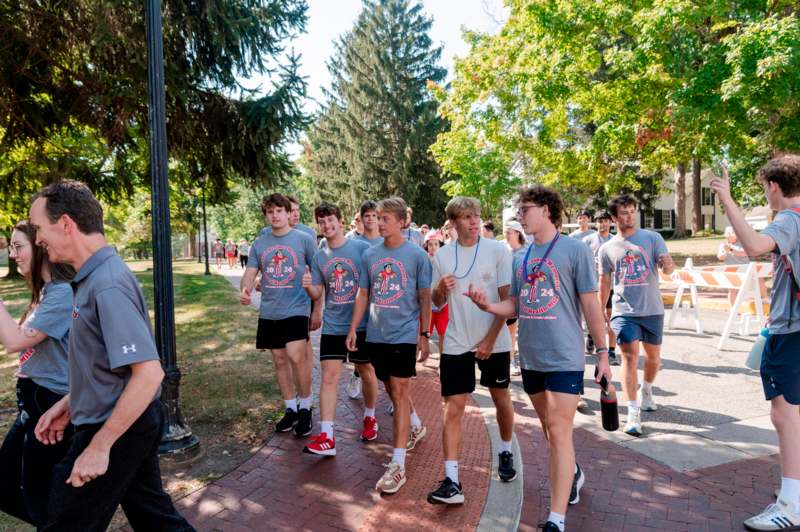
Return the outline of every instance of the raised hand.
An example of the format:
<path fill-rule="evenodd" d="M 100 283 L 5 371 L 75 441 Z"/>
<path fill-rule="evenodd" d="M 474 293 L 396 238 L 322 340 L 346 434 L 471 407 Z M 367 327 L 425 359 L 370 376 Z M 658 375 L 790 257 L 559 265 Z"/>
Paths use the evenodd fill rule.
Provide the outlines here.
<path fill-rule="evenodd" d="M 478 287 L 473 286 L 473 284 L 469 283 L 468 291 L 463 293 L 463 294 L 472 300 L 474 304 L 484 311 L 487 311 L 489 305 L 488 298 L 484 290 Z"/>
<path fill-rule="evenodd" d="M 303 288 L 307 288 L 311 286 L 312 286 L 312 276 L 310 267 L 307 264 L 306 269 L 306 270 L 303 276 L 302 277 L 302 284 Z"/>
<path fill-rule="evenodd" d="M 439 283 L 439 290 L 443 291 L 446 294 L 450 292 L 451 290 L 455 289 L 456 283 L 455 276 L 452 274 L 446 274 L 440 278 Z"/>

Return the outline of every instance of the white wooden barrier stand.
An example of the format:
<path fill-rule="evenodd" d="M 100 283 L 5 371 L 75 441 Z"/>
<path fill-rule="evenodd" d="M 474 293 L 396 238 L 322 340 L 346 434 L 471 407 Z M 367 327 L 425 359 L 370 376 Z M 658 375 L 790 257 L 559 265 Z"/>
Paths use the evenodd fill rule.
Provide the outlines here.
<path fill-rule="evenodd" d="M 743 265 L 728 265 L 694 268 L 690 257 L 683 268 L 675 271 L 670 275 L 661 274 L 661 280 L 670 283 L 674 283 L 678 286 L 673 305 L 667 325 L 667 329 L 672 329 L 677 315 L 681 311 L 680 306 L 682 298 L 686 289 L 690 290 L 692 305 L 694 309 L 695 330 L 700 335 L 703 331 L 699 311 L 697 292 L 697 287 L 707 287 L 726 290 L 735 289 L 739 291 L 730 311 L 720 339 L 716 348 L 721 349 L 729 336 L 742 304 L 753 299 L 755 303 L 755 310 L 759 323 L 764 323 L 763 304 L 759 287 L 758 279 L 772 276 L 772 264 L 751 262 Z"/>

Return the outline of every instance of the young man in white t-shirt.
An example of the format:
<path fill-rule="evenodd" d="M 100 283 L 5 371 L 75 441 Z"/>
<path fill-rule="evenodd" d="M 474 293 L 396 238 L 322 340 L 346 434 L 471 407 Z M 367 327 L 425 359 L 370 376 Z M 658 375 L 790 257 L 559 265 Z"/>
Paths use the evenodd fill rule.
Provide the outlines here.
<path fill-rule="evenodd" d="M 514 413 L 509 391 L 511 338 L 503 317 L 494 316 L 479 309 L 464 294 L 474 287 L 483 289 L 491 302 L 495 303 L 508 299 L 512 270 L 511 254 L 504 244 L 493 239 L 481 237 L 480 203 L 476 199 L 456 196 L 446 206 L 447 219 L 457 228 L 458 237 L 453 243 L 440 249 L 433 260 L 433 301 L 436 306 L 449 305 L 449 320 L 440 361 L 441 392 L 444 399 L 444 418 L 443 437 L 445 476 L 440 487 L 428 495 L 428 502 L 435 504 L 459 504 L 465 501 L 458 474 L 458 456 L 462 438 L 462 421 L 468 394 L 475 390 L 475 362 L 481 370 L 480 384 L 489 388 L 495 406 L 501 439 L 498 473 L 501 480 L 507 482 L 516 479 L 513 461 L 512 445 Z"/>

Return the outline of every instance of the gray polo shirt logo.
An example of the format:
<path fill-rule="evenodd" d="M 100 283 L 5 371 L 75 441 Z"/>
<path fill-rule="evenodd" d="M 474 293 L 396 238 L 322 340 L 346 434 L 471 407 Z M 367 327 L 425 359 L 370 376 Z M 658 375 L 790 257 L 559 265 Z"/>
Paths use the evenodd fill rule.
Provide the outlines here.
<path fill-rule="evenodd" d="M 408 275 L 402 262 L 391 257 L 385 257 L 372 264 L 370 270 L 370 275 L 374 280 L 372 293 L 373 295 L 373 303 L 377 306 L 381 307 L 400 308 L 396 305 L 391 305 L 405 294 L 408 282 Z"/>
<path fill-rule="evenodd" d="M 350 304 L 354 303 L 356 294 L 358 290 L 358 283 L 359 277 L 357 268 L 349 258 L 343 257 L 334 257 L 326 262 L 323 268 L 323 272 L 326 279 L 328 279 L 328 296 L 334 304 Z"/>
<path fill-rule="evenodd" d="M 264 278 L 267 288 L 293 288 L 289 285 L 296 276 L 299 264 L 299 259 L 296 253 L 291 247 L 283 245 L 275 245 L 266 249 L 261 256 L 262 269 L 265 273 Z"/>
<path fill-rule="evenodd" d="M 542 261 L 539 257 L 528 261 L 529 271 L 525 273 L 525 282 L 522 286 L 519 299 L 520 310 L 519 317 L 523 319 L 557 319 L 546 314 L 559 303 L 560 298 L 559 294 L 561 282 L 557 269 L 551 259 L 546 259 L 543 266 L 539 267 L 537 272 L 533 273 L 534 267 Z M 523 274 L 522 269 L 524 265 L 524 260 L 516 272 L 518 280 L 522 278 Z"/>

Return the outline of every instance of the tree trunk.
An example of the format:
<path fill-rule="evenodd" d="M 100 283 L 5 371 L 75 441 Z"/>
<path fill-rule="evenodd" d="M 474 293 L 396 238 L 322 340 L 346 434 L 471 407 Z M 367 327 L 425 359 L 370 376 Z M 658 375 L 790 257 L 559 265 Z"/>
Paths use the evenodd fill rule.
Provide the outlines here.
<path fill-rule="evenodd" d="M 676 218 L 674 238 L 685 238 L 686 233 L 686 163 L 682 162 L 677 165 L 675 176 L 675 183 L 674 202 Z"/>
<path fill-rule="evenodd" d="M 198 257 L 197 233 L 193 228 L 189 234 L 190 250 L 190 256 L 194 258 Z"/>
<path fill-rule="evenodd" d="M 699 159 L 695 158 L 692 161 L 692 197 L 693 201 L 692 212 L 692 228 L 693 236 L 704 229 L 702 222 L 702 198 L 701 175 L 701 163 Z"/>

